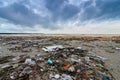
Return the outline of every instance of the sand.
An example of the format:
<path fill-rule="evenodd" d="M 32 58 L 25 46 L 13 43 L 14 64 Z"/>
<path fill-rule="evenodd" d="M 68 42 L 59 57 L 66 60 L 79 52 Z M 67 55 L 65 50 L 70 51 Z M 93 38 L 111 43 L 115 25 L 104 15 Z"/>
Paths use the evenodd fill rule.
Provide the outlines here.
<path fill-rule="evenodd" d="M 106 65 L 107 67 L 115 78 L 116 80 L 120 80 L 120 75 L 119 77 L 120 71 L 120 50 L 116 50 L 115 48 L 117 47 L 120 48 L 120 35 L 81 35 L 83 36 L 79 35 L 40 35 L 24 36 L 20 35 L 22 36 L 4 36 L 0 37 L 1 38 L 0 41 L 0 57 L 10 55 L 16 56 L 24 54 L 29 54 L 27 55 L 34 56 L 36 54 L 40 54 L 44 55 L 45 54 L 42 50 L 41 48 L 45 46 L 52 45 L 59 45 L 75 47 L 82 47 L 84 49 L 89 50 L 89 53 L 94 54 L 96 54 L 105 58 L 106 58 Z M 30 52 L 25 52 L 27 53 L 19 52 L 14 52 L 7 50 L 12 46 L 10 45 L 5 45 L 7 42 L 12 41 L 8 38 L 14 38 L 16 40 L 24 40 L 39 41 L 41 46 L 39 48 L 39 52 L 38 49 L 34 48 L 31 49 L 34 51 Z"/>

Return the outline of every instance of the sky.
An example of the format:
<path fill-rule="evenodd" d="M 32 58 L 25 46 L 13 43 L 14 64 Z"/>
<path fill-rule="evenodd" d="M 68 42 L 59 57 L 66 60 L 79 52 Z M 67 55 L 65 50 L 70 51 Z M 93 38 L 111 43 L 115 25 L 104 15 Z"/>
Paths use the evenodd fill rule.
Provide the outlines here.
<path fill-rule="evenodd" d="M 60 34 L 120 34 L 120 0 L 0 0 L 0 33 L 33 33 Z"/>

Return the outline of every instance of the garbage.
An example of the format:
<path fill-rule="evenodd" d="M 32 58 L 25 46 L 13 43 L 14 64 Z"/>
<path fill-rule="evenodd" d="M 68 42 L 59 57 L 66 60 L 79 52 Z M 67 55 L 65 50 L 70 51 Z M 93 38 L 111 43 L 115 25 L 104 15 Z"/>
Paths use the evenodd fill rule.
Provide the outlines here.
<path fill-rule="evenodd" d="M 108 59 L 101 56 L 99 56 L 97 55 L 96 57 L 101 60 L 104 61 Z"/>
<path fill-rule="evenodd" d="M 120 50 L 120 48 L 118 47 L 114 48 L 117 50 Z"/>
<path fill-rule="evenodd" d="M 71 57 L 71 61 L 74 62 L 80 63 L 81 61 L 81 59 L 76 60 L 72 58 Z"/>
<path fill-rule="evenodd" d="M 52 64 L 54 62 L 50 59 L 48 59 L 48 64 Z"/>
<path fill-rule="evenodd" d="M 49 76 L 50 80 L 52 78 L 54 78 L 54 76 L 55 75 L 51 74 Z"/>
<path fill-rule="evenodd" d="M 25 60 L 25 63 L 31 65 L 35 65 L 36 64 L 34 60 L 33 62 L 33 60 L 29 58 Z"/>
<path fill-rule="evenodd" d="M 14 58 L 13 57 L 12 61 L 16 61 L 20 59 L 20 57 L 18 56 Z"/>
<path fill-rule="evenodd" d="M 89 57 L 85 57 L 85 61 L 88 62 L 90 61 Z"/>
<path fill-rule="evenodd" d="M 3 56 L 5 57 L 0 57 L 0 64 L 6 63 L 10 61 L 9 60 L 13 58 L 15 56 Z"/>
<path fill-rule="evenodd" d="M 70 75 L 62 74 L 61 79 L 64 80 L 73 80 L 71 76 Z"/>
<path fill-rule="evenodd" d="M 75 70 L 74 66 L 72 66 L 68 68 L 68 71 L 72 72 L 76 71 Z"/>
<path fill-rule="evenodd" d="M 18 64 L 14 64 L 13 67 L 14 68 L 18 67 L 20 65 Z"/>
<path fill-rule="evenodd" d="M 0 64 L 7 63 L 11 64 L 10 65 L 6 65 L 1 68 L 0 71 L 0 79 L 3 80 L 40 80 L 114 80 L 114 78 L 110 73 L 109 71 L 104 64 L 105 64 L 104 60 L 106 59 L 100 56 L 96 55 L 95 55 L 88 53 L 88 51 L 81 48 L 67 47 L 63 47 L 65 48 L 58 46 L 60 47 L 53 46 L 55 47 L 49 47 L 45 50 L 49 53 L 51 53 L 52 54 L 40 55 L 38 54 L 34 56 L 22 55 L 15 57 L 10 57 L 12 58 L 7 57 L 9 60 L 4 60 L 6 57 L 4 58 L 0 58 L 2 61 Z M 28 47 L 28 45 L 24 45 L 24 47 Z"/>
<path fill-rule="evenodd" d="M 82 49 L 82 47 L 77 47 L 77 49 Z"/>
<path fill-rule="evenodd" d="M 69 63 L 68 65 L 64 66 L 64 70 L 65 69 L 71 68 L 70 67 Z"/>
<path fill-rule="evenodd" d="M 110 80 L 109 77 L 104 75 L 103 78 L 103 80 Z"/>
<path fill-rule="evenodd" d="M 11 66 L 7 64 L 3 66 L 0 68 L 4 68 L 3 69 Z"/>
<path fill-rule="evenodd" d="M 48 52 L 54 51 L 56 48 L 60 48 L 58 49 L 62 48 L 61 49 L 64 48 L 62 45 L 55 45 L 53 46 L 48 46 L 41 49 Z"/>
<path fill-rule="evenodd" d="M 59 79 L 60 77 L 60 75 L 59 74 L 55 74 L 54 76 L 54 74 L 50 74 L 49 76 L 50 80 L 52 78 Z"/>
<path fill-rule="evenodd" d="M 15 80 L 18 74 L 15 72 L 14 72 L 10 74 L 10 78 L 14 80 Z"/>
<path fill-rule="evenodd" d="M 60 78 L 60 76 L 61 75 L 57 74 L 54 76 L 56 79 Z"/>

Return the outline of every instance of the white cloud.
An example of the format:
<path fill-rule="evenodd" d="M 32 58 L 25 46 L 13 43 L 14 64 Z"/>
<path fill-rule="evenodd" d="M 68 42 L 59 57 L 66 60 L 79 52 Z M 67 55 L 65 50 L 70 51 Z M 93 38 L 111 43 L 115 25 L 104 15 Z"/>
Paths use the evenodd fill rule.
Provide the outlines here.
<path fill-rule="evenodd" d="M 0 7 L 4 7 L 12 4 L 18 1 L 19 0 L 0 0 L 0 1 L 2 4 L 1 3 Z"/>
<path fill-rule="evenodd" d="M 41 25 L 37 25 L 33 27 L 29 27 L 25 26 L 24 27 L 19 25 L 16 25 L 8 23 L 3 23 L 1 24 L 0 22 L 0 32 L 10 32 L 25 33 L 44 33 L 48 34 L 50 33 L 55 34 L 53 33 L 60 34 L 120 34 L 120 21 L 105 21 L 103 22 L 95 22 L 97 23 L 88 22 L 87 24 L 81 25 L 76 24 L 74 23 L 73 25 L 73 22 L 64 24 L 58 22 L 57 24 L 59 24 L 56 26 L 60 27 L 60 28 L 52 30 L 47 28 L 43 28 Z"/>
<path fill-rule="evenodd" d="M 71 34 L 120 34 L 120 21 L 107 21 L 109 22 L 105 21 L 105 22 L 101 22 L 93 23 L 90 22 L 84 25 L 79 25 L 79 26 L 72 23 L 70 25 L 70 23 L 66 25 L 63 26 L 67 26 L 63 28 L 54 32 L 59 33 L 61 33 L 62 30 L 62 33 Z"/>
<path fill-rule="evenodd" d="M 33 1 L 35 0 L 29 0 L 28 3 L 24 3 L 24 4 L 27 8 L 31 10 L 36 14 L 40 15 L 42 17 L 51 17 L 51 13 L 49 11 L 45 6 L 45 1 L 43 0 L 39 0 Z"/>
<path fill-rule="evenodd" d="M 92 2 L 92 6 L 95 7 L 96 7 L 96 0 L 93 0 Z"/>
<path fill-rule="evenodd" d="M 79 6 L 83 3 L 88 1 L 90 0 L 69 0 L 69 4 L 76 5 L 74 6 Z"/>

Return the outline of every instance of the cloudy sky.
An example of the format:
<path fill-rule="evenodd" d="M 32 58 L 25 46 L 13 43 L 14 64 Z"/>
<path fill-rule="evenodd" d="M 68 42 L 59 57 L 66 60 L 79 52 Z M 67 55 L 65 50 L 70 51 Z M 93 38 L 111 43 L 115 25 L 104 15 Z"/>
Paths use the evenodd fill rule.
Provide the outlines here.
<path fill-rule="evenodd" d="M 70 34 L 120 34 L 120 0 L 0 0 L 0 33 L 56 33 L 61 34 L 65 33 Z"/>

